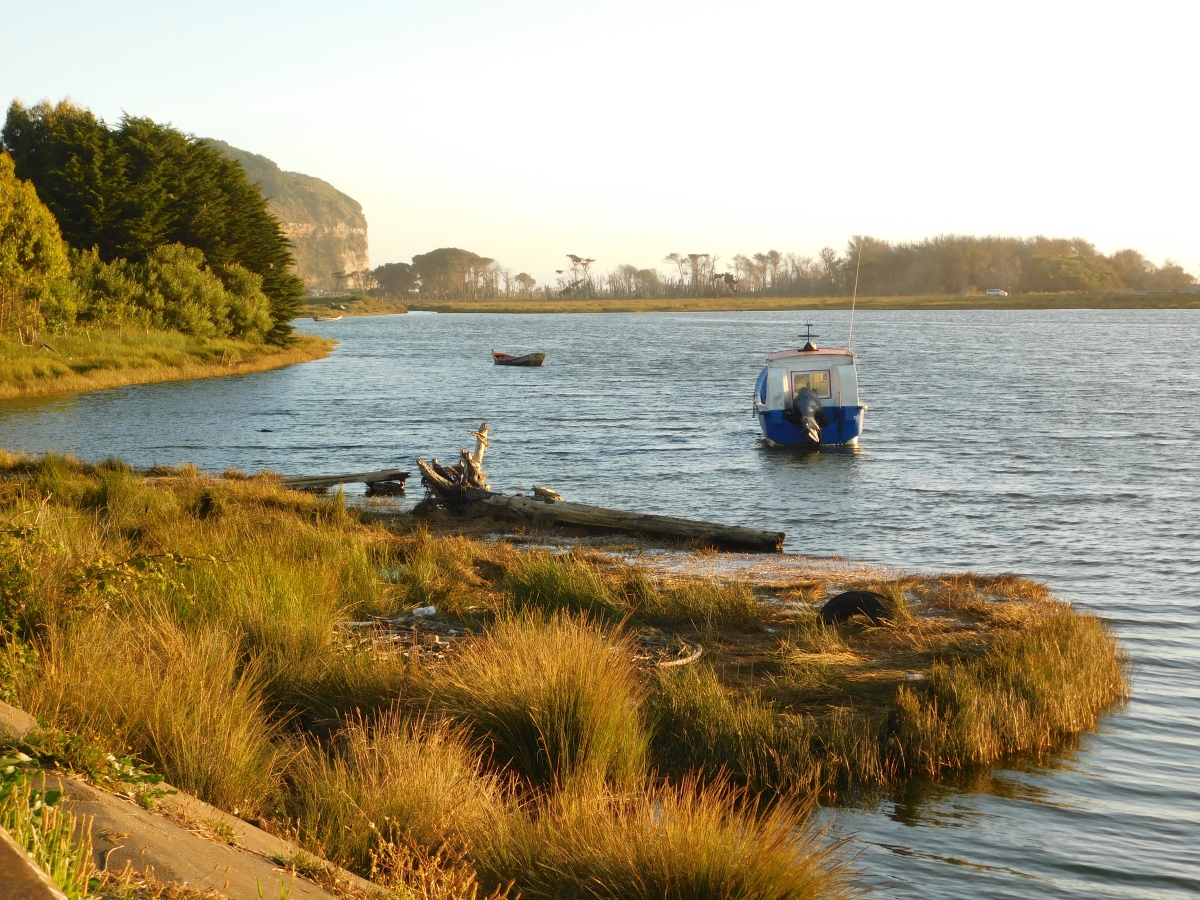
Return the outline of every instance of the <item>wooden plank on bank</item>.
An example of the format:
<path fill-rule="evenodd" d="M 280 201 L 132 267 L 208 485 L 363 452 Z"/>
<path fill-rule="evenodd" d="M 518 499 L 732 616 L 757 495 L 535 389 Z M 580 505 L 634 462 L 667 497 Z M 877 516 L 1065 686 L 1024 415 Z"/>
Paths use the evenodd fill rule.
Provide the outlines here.
<path fill-rule="evenodd" d="M 285 486 L 301 490 L 306 489 L 332 486 L 345 483 L 403 482 L 410 476 L 407 471 L 393 469 L 362 473 L 354 473 L 326 476 L 305 476 L 285 477 L 282 482 Z"/>
<path fill-rule="evenodd" d="M 669 516 L 629 512 L 564 501 L 547 501 L 472 489 L 464 491 L 464 499 L 476 510 L 501 518 L 517 519 L 528 518 L 542 523 L 568 525 L 659 536 L 691 541 L 704 545 L 727 549 L 740 549 L 764 552 L 781 552 L 785 533 L 740 526 L 730 526 Z"/>

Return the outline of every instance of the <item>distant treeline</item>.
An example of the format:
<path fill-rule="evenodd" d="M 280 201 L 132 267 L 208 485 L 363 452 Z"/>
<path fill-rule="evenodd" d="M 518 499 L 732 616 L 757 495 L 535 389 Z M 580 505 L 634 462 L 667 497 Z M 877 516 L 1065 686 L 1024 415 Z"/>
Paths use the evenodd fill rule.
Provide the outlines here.
<path fill-rule="evenodd" d="M 393 263 L 373 270 L 379 294 L 401 297 L 424 296 L 433 299 L 496 299 L 532 296 L 587 299 L 601 297 L 632 298 L 744 296 L 800 297 L 849 295 L 857 285 L 858 294 L 874 296 L 969 295 L 997 288 L 1012 293 L 1090 291 L 1173 291 L 1196 280 L 1170 258 L 1159 267 L 1135 250 L 1127 249 L 1105 256 L 1083 239 L 943 235 L 915 242 L 893 243 L 859 235 L 849 241 L 844 255 L 827 246 L 815 257 L 773 250 L 749 255 L 737 254 L 724 264 L 718 255 L 670 253 L 663 260 L 669 267 L 666 272 L 624 264 L 605 273 L 597 270 L 596 260 L 568 253 L 569 266 L 557 271 L 554 283 L 539 284 L 525 272 L 515 274 L 494 260 L 451 247 L 414 257 L 411 264 Z"/>
<path fill-rule="evenodd" d="M 383 296 L 402 298 L 418 295 L 439 299 L 492 299 L 504 297 L 529 297 L 538 282 L 525 272 L 515 273 L 491 259 L 457 248 L 440 248 L 414 257 L 411 263 L 392 263 L 379 266 L 369 273 L 376 285 L 373 292 Z"/>
<path fill-rule="evenodd" d="M 231 336 L 253 341 L 286 342 L 303 300 L 303 285 L 295 275 L 290 245 L 257 186 L 248 183 L 241 165 L 194 137 L 148 119 L 126 116 L 113 128 L 85 109 L 66 103 L 28 107 L 12 103 L 0 139 L 0 333 L 15 333 L 29 341 L 41 327 L 58 332 L 76 325 L 154 327 L 203 336 Z"/>

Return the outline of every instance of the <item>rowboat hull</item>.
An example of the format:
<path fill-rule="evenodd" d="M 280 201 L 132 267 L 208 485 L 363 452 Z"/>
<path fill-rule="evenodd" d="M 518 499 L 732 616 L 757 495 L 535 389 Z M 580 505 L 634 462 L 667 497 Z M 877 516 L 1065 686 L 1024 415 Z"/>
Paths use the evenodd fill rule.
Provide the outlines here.
<path fill-rule="evenodd" d="M 546 353 L 533 353 L 520 356 L 515 356 L 493 351 L 493 360 L 496 365 L 522 367 L 540 367 L 545 359 Z"/>

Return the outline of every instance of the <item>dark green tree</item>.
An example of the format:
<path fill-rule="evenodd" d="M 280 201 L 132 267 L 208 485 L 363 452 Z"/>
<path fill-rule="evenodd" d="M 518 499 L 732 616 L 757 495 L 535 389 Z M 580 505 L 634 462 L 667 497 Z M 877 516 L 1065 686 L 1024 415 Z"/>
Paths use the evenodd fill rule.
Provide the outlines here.
<path fill-rule="evenodd" d="M 458 297 L 473 296 L 475 292 L 475 275 L 492 260 L 458 248 L 441 248 L 413 257 L 412 266 L 419 279 L 422 292 L 437 297 Z"/>
<path fill-rule="evenodd" d="M 58 219 L 65 240 L 80 251 L 95 248 L 104 262 L 122 258 L 134 263 L 146 262 L 160 246 L 176 243 L 199 249 L 214 273 L 228 284 L 235 265 L 260 277 L 273 324 L 267 337 L 272 343 L 286 343 L 303 300 L 303 283 L 294 275 L 292 251 L 279 223 L 267 210 L 267 202 L 258 187 L 248 182 L 241 165 L 193 136 L 145 118 L 127 116 L 113 129 L 89 111 L 64 102 L 53 107 L 43 103 L 28 109 L 15 101 L 10 108 L 0 140 L 14 160 L 18 177 L 32 181 L 40 197 Z"/>
<path fill-rule="evenodd" d="M 371 273 L 378 285 L 377 292 L 384 296 L 394 297 L 402 299 L 408 297 L 411 291 L 420 287 L 420 280 L 414 267 L 407 263 L 390 263 L 376 267 Z"/>

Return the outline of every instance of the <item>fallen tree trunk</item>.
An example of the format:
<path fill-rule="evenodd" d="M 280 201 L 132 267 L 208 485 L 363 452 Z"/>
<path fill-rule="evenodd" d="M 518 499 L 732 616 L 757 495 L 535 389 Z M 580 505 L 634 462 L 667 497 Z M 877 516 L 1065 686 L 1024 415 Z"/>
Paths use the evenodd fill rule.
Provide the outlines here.
<path fill-rule="evenodd" d="M 531 519 L 540 523 L 577 526 L 674 538 L 720 548 L 775 552 L 782 550 L 785 533 L 740 526 L 730 526 L 669 516 L 628 512 L 566 501 L 547 501 L 466 488 L 461 497 L 474 511 L 509 519 Z"/>
<path fill-rule="evenodd" d="M 327 476 L 304 476 L 286 477 L 281 480 L 284 485 L 291 488 L 302 490 L 332 486 L 345 483 L 357 483 L 392 482 L 403 483 L 409 476 L 408 472 L 396 469 L 362 473 L 355 473 Z"/>

